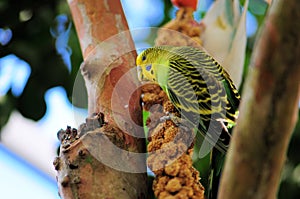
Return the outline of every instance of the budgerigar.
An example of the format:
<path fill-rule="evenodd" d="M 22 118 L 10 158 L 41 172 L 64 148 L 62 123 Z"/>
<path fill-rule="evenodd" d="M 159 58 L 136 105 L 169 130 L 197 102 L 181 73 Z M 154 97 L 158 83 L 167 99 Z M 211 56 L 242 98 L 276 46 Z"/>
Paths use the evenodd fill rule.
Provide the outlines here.
<path fill-rule="evenodd" d="M 197 48 L 187 47 L 160 46 L 147 49 L 138 55 L 136 62 L 138 69 L 138 76 L 141 81 L 150 81 L 158 83 L 166 93 L 177 110 L 181 113 L 183 118 L 191 123 L 196 124 L 197 130 L 211 142 L 211 144 L 215 144 L 215 148 L 225 155 L 229 145 L 231 128 L 235 125 L 236 119 L 238 115 L 238 108 L 240 101 L 240 96 L 229 75 L 225 70 L 214 58 L 204 51 Z"/>

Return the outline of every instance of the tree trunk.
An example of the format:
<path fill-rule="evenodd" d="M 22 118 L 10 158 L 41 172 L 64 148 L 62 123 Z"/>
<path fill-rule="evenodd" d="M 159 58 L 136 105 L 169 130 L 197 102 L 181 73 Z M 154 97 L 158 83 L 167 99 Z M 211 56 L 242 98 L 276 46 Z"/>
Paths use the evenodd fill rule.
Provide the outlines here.
<path fill-rule="evenodd" d="M 282 168 L 286 159 L 286 153 L 288 145 L 292 132 L 297 120 L 299 93 L 299 85 L 300 64 L 298 58 L 300 54 L 300 11 L 300 0 L 274 0 L 270 9 L 260 36 L 254 49 L 249 74 L 243 92 L 239 119 L 233 133 L 232 141 L 228 152 L 219 192 L 219 198 L 229 198 L 233 199 L 248 198 L 276 198 Z"/>
<path fill-rule="evenodd" d="M 147 182 L 145 155 L 145 142 L 143 132 L 140 102 L 140 97 L 135 70 L 135 63 L 136 53 L 120 1 L 116 0 L 70 0 L 69 5 L 80 42 L 84 62 L 81 66 L 81 71 L 84 77 L 88 94 L 88 111 L 90 116 L 80 128 L 78 134 L 75 129 L 69 128 L 65 131 L 60 131 L 59 136 L 62 142 L 60 155 L 53 164 L 58 172 L 57 179 L 61 198 L 129 198 L 146 198 Z"/>

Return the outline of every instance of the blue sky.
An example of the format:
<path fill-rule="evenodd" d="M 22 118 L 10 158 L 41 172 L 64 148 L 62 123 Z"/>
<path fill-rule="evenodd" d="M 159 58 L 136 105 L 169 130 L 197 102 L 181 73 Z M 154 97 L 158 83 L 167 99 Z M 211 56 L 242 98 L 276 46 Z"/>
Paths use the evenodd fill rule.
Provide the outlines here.
<path fill-rule="evenodd" d="M 37 169 L 23 159 L 18 156 L 10 151 L 0 143 L 0 158 L 1 162 L 0 167 L 0 176 L 1 198 L 8 198 L 12 199 L 23 198 L 29 198 L 58 199 L 59 197 L 57 193 L 57 186 L 55 180 Z"/>

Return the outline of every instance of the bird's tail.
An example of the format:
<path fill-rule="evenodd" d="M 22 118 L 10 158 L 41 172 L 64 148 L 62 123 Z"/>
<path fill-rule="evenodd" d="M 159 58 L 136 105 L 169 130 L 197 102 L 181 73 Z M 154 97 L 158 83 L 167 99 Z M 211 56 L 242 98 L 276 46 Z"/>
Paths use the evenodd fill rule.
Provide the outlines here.
<path fill-rule="evenodd" d="M 225 158 L 225 154 L 222 153 L 218 150 L 214 148 L 213 148 L 211 152 L 211 157 L 210 162 L 211 160 L 210 168 L 209 185 L 209 190 L 207 190 L 208 196 L 207 198 L 210 199 L 216 199 L 217 197 L 220 179 L 221 177 L 221 173 L 224 163 Z"/>

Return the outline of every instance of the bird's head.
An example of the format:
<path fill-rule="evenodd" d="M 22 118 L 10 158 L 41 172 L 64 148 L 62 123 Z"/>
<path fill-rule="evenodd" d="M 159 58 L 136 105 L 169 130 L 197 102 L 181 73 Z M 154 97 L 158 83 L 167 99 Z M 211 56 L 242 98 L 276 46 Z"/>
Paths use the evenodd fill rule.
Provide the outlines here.
<path fill-rule="evenodd" d="M 154 48 L 149 48 L 143 51 L 143 52 L 139 54 L 136 60 L 136 63 L 138 71 L 138 77 L 140 81 L 149 81 L 161 83 L 160 82 L 161 77 L 167 75 L 166 70 L 168 66 L 167 62 L 166 61 L 166 50 L 160 47 L 152 47 Z"/>
<path fill-rule="evenodd" d="M 138 77 L 140 81 L 157 81 L 156 74 L 155 63 L 158 56 L 154 49 L 152 48 L 150 48 L 143 51 L 143 52 L 139 54 L 136 60 L 136 64 L 138 69 Z"/>

